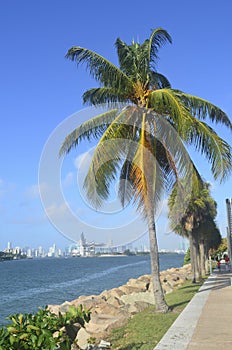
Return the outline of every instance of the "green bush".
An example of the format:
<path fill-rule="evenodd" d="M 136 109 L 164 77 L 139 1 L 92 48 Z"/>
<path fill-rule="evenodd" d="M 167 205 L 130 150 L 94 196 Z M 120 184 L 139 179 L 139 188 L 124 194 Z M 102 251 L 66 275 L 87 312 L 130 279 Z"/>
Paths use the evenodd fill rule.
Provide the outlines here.
<path fill-rule="evenodd" d="M 86 322 L 89 322 L 90 318 L 90 311 L 85 309 L 81 304 L 79 307 L 70 307 L 64 315 L 60 313 L 57 315 L 51 312 L 47 307 L 43 309 L 42 308 L 35 314 L 19 314 L 11 315 L 7 318 L 11 321 L 7 326 L 0 328 L 0 350 L 58 350 L 70 350 L 80 328 L 84 326 Z"/>
<path fill-rule="evenodd" d="M 184 265 L 191 263 L 190 253 L 190 249 L 189 247 L 184 257 Z"/>

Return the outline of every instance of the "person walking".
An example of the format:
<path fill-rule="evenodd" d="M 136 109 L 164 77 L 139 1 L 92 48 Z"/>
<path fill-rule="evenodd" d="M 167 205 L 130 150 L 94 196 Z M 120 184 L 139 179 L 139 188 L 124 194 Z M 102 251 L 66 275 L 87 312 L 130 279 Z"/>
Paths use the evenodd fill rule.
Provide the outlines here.
<path fill-rule="evenodd" d="M 217 267 L 220 272 L 221 264 L 221 263 L 219 259 L 217 261 Z"/>
<path fill-rule="evenodd" d="M 226 271 L 229 271 L 229 259 L 228 255 L 225 255 L 224 257 L 226 269 Z"/>

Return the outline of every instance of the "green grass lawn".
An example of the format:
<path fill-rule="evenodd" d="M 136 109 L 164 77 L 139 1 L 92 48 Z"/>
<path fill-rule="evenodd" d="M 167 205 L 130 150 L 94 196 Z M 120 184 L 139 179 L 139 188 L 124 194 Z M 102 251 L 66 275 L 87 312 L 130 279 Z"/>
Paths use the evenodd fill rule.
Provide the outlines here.
<path fill-rule="evenodd" d="M 166 300 L 172 311 L 165 314 L 155 313 L 155 307 L 152 306 L 131 318 L 126 326 L 120 328 L 112 331 L 111 335 L 107 339 L 112 345 L 112 349 L 129 350 L 153 350 L 156 345 L 167 331 L 172 324 L 194 295 L 202 284 L 192 284 L 191 281 L 187 281 L 182 285 L 171 293 L 166 295 Z"/>

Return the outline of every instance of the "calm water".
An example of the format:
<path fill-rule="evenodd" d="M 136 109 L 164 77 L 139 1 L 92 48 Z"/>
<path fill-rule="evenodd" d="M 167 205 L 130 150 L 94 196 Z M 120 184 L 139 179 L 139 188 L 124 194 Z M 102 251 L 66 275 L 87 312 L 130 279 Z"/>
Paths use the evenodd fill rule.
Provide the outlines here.
<path fill-rule="evenodd" d="M 5 317 L 11 314 L 22 312 L 36 312 L 39 306 L 45 306 L 48 304 L 58 304 L 75 299 L 81 295 L 100 294 L 103 290 L 114 288 L 126 283 L 131 278 L 136 278 L 142 275 L 150 273 L 150 260 L 148 256 L 133 256 L 129 257 L 113 257 L 53 259 L 41 259 L 9 261 L 0 262 L 0 325 L 5 323 Z M 165 270 L 171 267 L 179 267 L 183 265 L 184 256 L 176 254 L 165 254 L 160 256 L 160 262 L 161 270 Z"/>

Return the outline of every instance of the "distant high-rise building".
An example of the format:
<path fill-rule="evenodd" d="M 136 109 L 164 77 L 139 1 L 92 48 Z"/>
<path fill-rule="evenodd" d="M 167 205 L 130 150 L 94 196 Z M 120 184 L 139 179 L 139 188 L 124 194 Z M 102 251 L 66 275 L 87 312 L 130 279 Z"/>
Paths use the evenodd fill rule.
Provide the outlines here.
<path fill-rule="evenodd" d="M 82 256 L 86 256 L 86 240 L 83 232 L 82 232 L 80 240 L 80 255 Z"/>
<path fill-rule="evenodd" d="M 26 256 L 27 254 L 27 258 L 32 258 L 33 256 L 32 249 L 28 248 L 27 251 Z"/>

